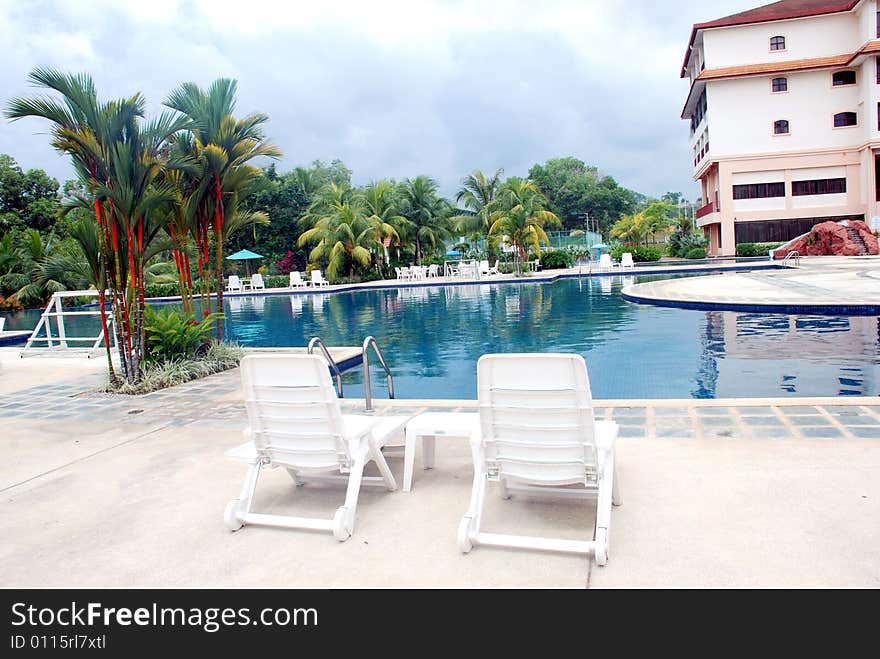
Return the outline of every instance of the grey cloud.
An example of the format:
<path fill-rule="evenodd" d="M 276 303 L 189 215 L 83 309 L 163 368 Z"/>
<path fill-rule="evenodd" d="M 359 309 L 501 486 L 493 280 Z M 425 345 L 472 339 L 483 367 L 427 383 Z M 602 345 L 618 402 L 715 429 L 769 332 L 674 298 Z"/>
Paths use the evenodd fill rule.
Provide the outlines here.
<path fill-rule="evenodd" d="M 208 25 L 194 3 L 184 2 L 168 20 L 139 21 L 121 7 L 102 12 L 88 11 L 87 4 L 66 4 L 59 13 L 53 3 L 0 3 L 0 37 L 9 48 L 0 75 L 4 103 L 12 96 L 32 93 L 25 76 L 36 65 L 91 72 L 105 97 L 144 92 L 154 112 L 169 91 L 187 79 L 205 85 L 218 75 L 239 79 L 239 112 L 263 111 L 272 118 L 267 132 L 285 153 L 281 170 L 316 160 L 343 159 L 360 183 L 382 177 L 402 178 L 424 173 L 437 177 L 445 194 L 453 194 L 461 178 L 471 170 L 504 167 L 508 174 L 525 175 L 532 164 L 557 156 L 573 155 L 597 166 L 627 186 L 653 196 L 676 189 L 694 197 L 686 123 L 678 118 L 688 87 L 677 75 L 692 23 L 719 17 L 754 6 L 758 2 L 619 2 L 602 14 L 608 25 L 592 26 L 597 45 L 570 43 L 554 32 L 531 24 L 479 32 L 441 28 L 422 44 L 392 39 L 378 40 L 353 21 L 328 15 L 311 24 L 286 21 L 274 26 L 270 10 L 254 12 L 266 29 L 234 35 Z M 0 124 L 0 152 L 11 153 L 25 168 L 40 167 L 61 179 L 71 177 L 70 167 L 47 146 L 46 126 L 34 120 Z M 625 33 L 627 50 L 614 51 L 615 33 Z M 638 43 L 651 44 L 650 50 L 633 50 Z"/>

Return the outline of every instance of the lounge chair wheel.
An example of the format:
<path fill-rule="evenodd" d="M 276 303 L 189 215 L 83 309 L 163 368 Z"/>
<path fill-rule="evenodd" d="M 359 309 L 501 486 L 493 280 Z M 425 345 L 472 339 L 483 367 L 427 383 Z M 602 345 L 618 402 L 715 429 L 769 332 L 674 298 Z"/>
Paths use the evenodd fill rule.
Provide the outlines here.
<path fill-rule="evenodd" d="M 240 499 L 232 499 L 227 505 L 224 514 L 224 524 L 232 531 L 236 531 L 243 527 L 243 523 L 238 516 L 238 511 L 240 503 Z"/>
<path fill-rule="evenodd" d="M 607 564 L 608 556 L 608 535 L 606 529 L 601 528 L 596 530 L 596 536 L 595 543 L 596 547 L 595 552 L 595 558 L 597 565 L 604 566 Z"/>
<path fill-rule="evenodd" d="M 462 553 L 469 553 L 473 547 L 472 543 L 469 537 L 471 525 L 473 520 L 469 517 L 464 517 L 461 521 L 458 532 L 458 545 Z"/>
<path fill-rule="evenodd" d="M 338 541 L 343 542 L 347 540 L 351 535 L 351 530 L 348 518 L 349 517 L 348 510 L 344 507 L 340 507 L 334 515 L 333 522 L 333 532 L 334 536 Z"/>

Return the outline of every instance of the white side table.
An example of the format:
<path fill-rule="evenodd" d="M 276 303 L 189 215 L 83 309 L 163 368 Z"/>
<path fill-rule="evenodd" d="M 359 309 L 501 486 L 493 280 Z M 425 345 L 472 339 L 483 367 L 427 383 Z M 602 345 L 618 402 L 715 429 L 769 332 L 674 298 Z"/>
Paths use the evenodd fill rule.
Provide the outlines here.
<path fill-rule="evenodd" d="M 403 492 L 411 492 L 414 461 L 417 439 L 423 438 L 423 460 L 425 469 L 430 469 L 434 466 L 435 446 L 435 438 L 439 436 L 448 437 L 456 437 L 469 439 L 479 431 L 479 414 L 474 412 L 450 413 L 428 412 L 415 417 L 406 424 L 406 440 L 405 444 Z"/>

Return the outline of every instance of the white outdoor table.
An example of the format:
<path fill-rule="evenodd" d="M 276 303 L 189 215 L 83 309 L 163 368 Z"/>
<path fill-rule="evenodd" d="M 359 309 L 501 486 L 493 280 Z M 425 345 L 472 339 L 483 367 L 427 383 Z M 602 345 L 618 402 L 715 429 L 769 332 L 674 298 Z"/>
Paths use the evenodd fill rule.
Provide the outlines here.
<path fill-rule="evenodd" d="M 468 439 L 477 434 L 479 430 L 479 414 L 471 412 L 465 413 L 451 413 L 429 412 L 415 417 L 406 424 L 406 437 L 404 459 L 404 468 L 403 491 L 407 492 L 411 491 L 416 443 L 419 438 L 423 439 L 423 465 L 425 469 L 433 468 L 435 453 L 435 438 L 439 436 L 448 437 L 455 437 Z"/>

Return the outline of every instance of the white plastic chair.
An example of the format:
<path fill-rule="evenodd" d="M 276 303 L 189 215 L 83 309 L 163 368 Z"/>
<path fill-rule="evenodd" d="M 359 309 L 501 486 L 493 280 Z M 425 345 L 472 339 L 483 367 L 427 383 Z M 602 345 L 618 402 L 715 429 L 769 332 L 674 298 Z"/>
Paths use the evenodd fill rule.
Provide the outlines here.
<path fill-rule="evenodd" d="M 595 421 L 586 364 L 581 356 L 572 354 L 508 354 L 483 356 L 478 363 L 479 436 L 472 439 L 474 481 L 470 506 L 459 527 L 458 545 L 465 554 L 477 544 L 594 555 L 598 565 L 605 565 L 608 557 L 611 506 L 621 504 L 615 468 L 614 443 L 618 433 L 617 425 L 610 421 Z M 486 489 L 488 481 L 499 481 L 504 499 L 514 492 L 525 492 L 532 495 L 555 495 L 568 498 L 598 498 L 592 541 L 573 540 L 485 533 L 480 528 Z"/>
<path fill-rule="evenodd" d="M 311 284 L 313 287 L 318 286 L 330 286 L 329 282 L 324 278 L 321 270 L 316 269 L 311 271 Z"/>
<path fill-rule="evenodd" d="M 488 276 L 490 268 L 488 260 L 479 260 L 479 271 L 481 276 L 485 275 Z"/>
<path fill-rule="evenodd" d="M 226 291 L 229 292 L 242 292 L 243 290 L 241 279 L 236 275 L 230 275 L 227 282 Z"/>
<path fill-rule="evenodd" d="M 500 261 L 496 259 L 494 266 L 490 267 L 486 272 L 487 276 L 501 275 L 501 273 L 499 269 L 499 265 Z"/>
<path fill-rule="evenodd" d="M 245 431 L 246 443 L 225 453 L 226 457 L 250 465 L 241 494 L 227 505 L 224 516 L 225 525 L 234 532 L 246 524 L 329 531 L 340 541 L 345 541 L 353 532 L 359 493 L 362 484 L 378 484 L 392 492 L 398 486 L 381 451 L 387 440 L 403 429 L 409 417 L 399 416 L 367 416 L 342 414 L 326 361 L 318 355 L 270 355 L 248 355 L 241 362 L 242 381 L 249 426 Z M 331 519 L 298 517 L 250 512 L 260 471 L 277 467 L 286 468 L 297 487 L 330 479 L 347 481 L 345 501 Z M 378 477 L 363 477 L 364 466 L 373 460 L 382 474 Z"/>
<path fill-rule="evenodd" d="M 621 257 L 620 266 L 622 268 L 630 268 L 634 269 L 634 263 L 632 253 L 623 253 Z"/>
<path fill-rule="evenodd" d="M 291 271 L 289 274 L 289 287 L 294 288 L 301 288 L 307 286 L 307 282 L 303 280 L 300 272 L 296 271 Z"/>
<path fill-rule="evenodd" d="M 615 266 L 612 260 L 610 254 L 601 254 L 599 261 L 599 270 L 610 270 Z"/>
<path fill-rule="evenodd" d="M 0 332 L 2 332 L 4 331 L 5 319 L 6 318 L 0 317 Z"/>
<path fill-rule="evenodd" d="M 428 267 L 427 277 L 431 278 L 435 278 L 439 277 L 439 264 L 433 264 Z"/>
<path fill-rule="evenodd" d="M 265 284 L 261 274 L 256 272 L 251 278 L 251 290 L 265 290 Z"/>

